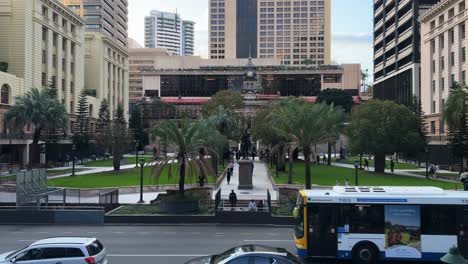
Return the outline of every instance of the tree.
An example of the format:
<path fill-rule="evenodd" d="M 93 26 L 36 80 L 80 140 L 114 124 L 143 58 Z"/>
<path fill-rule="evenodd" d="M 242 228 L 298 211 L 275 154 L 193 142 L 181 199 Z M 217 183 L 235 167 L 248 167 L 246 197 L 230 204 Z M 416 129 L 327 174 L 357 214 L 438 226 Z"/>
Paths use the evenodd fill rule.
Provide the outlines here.
<path fill-rule="evenodd" d="M 134 139 L 138 144 L 138 150 L 142 150 L 145 146 L 149 144 L 149 136 L 144 127 L 142 113 L 142 109 L 138 106 L 133 109 L 132 114 L 129 120 L 129 128 L 132 130 Z"/>
<path fill-rule="evenodd" d="M 153 174 L 158 181 L 165 167 L 169 167 L 168 173 L 171 178 L 174 164 L 176 164 L 179 175 L 179 192 L 183 197 L 185 189 L 185 181 L 187 176 L 192 176 L 196 173 L 203 177 L 209 174 L 207 172 L 210 167 L 200 154 L 200 149 L 207 149 L 214 153 L 216 152 L 212 145 L 212 139 L 219 139 L 220 134 L 204 121 L 191 121 L 184 119 L 179 121 L 171 120 L 166 120 L 152 130 L 153 137 L 165 138 L 167 144 L 176 151 L 177 155 L 174 159 L 156 163 L 153 169 Z"/>
<path fill-rule="evenodd" d="M 82 155 L 88 151 L 91 132 L 90 125 L 90 120 L 89 106 L 86 94 L 85 94 L 84 90 L 80 93 L 76 113 L 76 117 L 77 115 L 75 126 L 73 129 L 73 142 L 75 145 L 81 158 L 82 158 Z"/>
<path fill-rule="evenodd" d="M 464 158 L 468 158 L 468 88 L 455 83 L 450 90 L 450 94 L 442 114 L 444 119 L 448 125 L 449 131 L 449 141 L 454 155 L 460 158 L 460 172 L 464 172 Z"/>
<path fill-rule="evenodd" d="M 234 113 L 245 106 L 242 95 L 238 92 L 227 90 L 223 90 L 218 92 L 213 96 L 209 102 L 204 105 L 202 111 L 205 117 L 207 117 L 218 111 L 220 105 L 226 109 Z"/>
<path fill-rule="evenodd" d="M 30 153 L 30 164 L 38 163 L 38 155 L 39 151 L 38 146 L 39 141 L 43 132 L 57 128 L 66 129 L 68 122 L 68 116 L 65 107 L 56 98 L 51 97 L 47 89 L 40 89 L 33 88 L 32 90 L 25 94 L 16 98 L 16 104 L 9 109 L 5 114 L 5 118 L 7 122 L 11 122 L 14 127 L 22 132 L 22 129 L 27 125 L 32 125 L 34 130 Z"/>
<path fill-rule="evenodd" d="M 425 114 L 422 109 L 421 102 L 421 101 L 418 97 L 414 96 L 413 97 L 408 107 L 418 119 L 418 131 L 419 135 L 422 140 L 422 144 L 417 148 L 416 148 L 414 153 L 406 153 L 410 157 L 417 157 L 419 161 L 420 159 L 422 154 L 425 153 L 425 149 L 427 146 L 427 135 L 428 133 L 425 118 Z"/>
<path fill-rule="evenodd" d="M 97 144 L 103 148 L 105 152 L 109 152 L 110 147 L 112 144 L 112 124 L 110 118 L 110 113 L 108 104 L 106 98 L 101 101 L 99 112 L 98 121 L 97 119 L 95 138 Z"/>
<path fill-rule="evenodd" d="M 346 113 L 350 113 L 351 109 L 354 104 L 354 102 L 352 96 L 345 91 L 341 89 L 338 89 L 335 88 L 331 89 L 326 89 L 321 92 L 318 96 L 317 98 L 317 102 L 320 103 L 324 102 L 330 105 L 331 104 L 338 107 L 342 107 L 343 109 Z"/>
<path fill-rule="evenodd" d="M 352 96 L 345 91 L 341 89 L 327 89 L 322 91 L 317 98 L 317 102 L 322 103 L 322 102 L 342 108 L 346 113 L 350 114 L 352 106 L 355 105 Z M 331 164 L 331 158 L 332 144 L 336 142 L 339 138 L 339 128 L 342 128 L 342 126 L 339 126 L 332 129 L 328 135 L 327 146 L 328 154 L 327 165 L 330 166 Z M 345 118 L 343 116 L 339 118 Z"/>
<path fill-rule="evenodd" d="M 284 137 L 290 139 L 289 145 L 302 149 L 305 161 L 305 185 L 306 189 L 311 189 L 311 175 L 310 171 L 311 165 L 311 157 L 315 157 L 314 146 L 322 142 L 327 134 L 327 130 L 332 126 L 329 122 L 335 121 L 335 118 L 331 118 L 338 110 L 333 105 L 321 104 L 312 104 L 300 99 L 295 98 L 289 99 L 273 113 L 271 127 L 276 127 L 278 132 Z"/>
<path fill-rule="evenodd" d="M 112 138 L 112 144 L 113 166 L 115 171 L 120 171 L 120 164 L 122 155 L 125 149 L 128 145 L 128 141 L 127 124 L 124 115 L 124 110 L 122 105 L 118 104 L 115 117 L 112 123 L 112 132 L 111 130 Z"/>
<path fill-rule="evenodd" d="M 375 157 L 375 172 L 384 172 L 385 168 L 385 159 L 386 155 L 393 154 L 397 152 L 413 153 L 419 150 L 424 143 L 424 139 L 420 135 L 418 124 L 418 117 L 408 108 L 391 101 L 387 101 L 371 100 L 353 112 L 347 132 L 350 142 L 350 146 L 351 150 L 357 153 L 372 153 Z"/>
<path fill-rule="evenodd" d="M 227 109 L 223 106 L 219 106 L 216 112 L 214 112 L 207 118 L 207 122 L 217 129 L 219 133 L 223 135 L 227 138 L 233 140 L 238 140 L 240 132 L 239 131 L 239 121 L 236 115 Z"/>

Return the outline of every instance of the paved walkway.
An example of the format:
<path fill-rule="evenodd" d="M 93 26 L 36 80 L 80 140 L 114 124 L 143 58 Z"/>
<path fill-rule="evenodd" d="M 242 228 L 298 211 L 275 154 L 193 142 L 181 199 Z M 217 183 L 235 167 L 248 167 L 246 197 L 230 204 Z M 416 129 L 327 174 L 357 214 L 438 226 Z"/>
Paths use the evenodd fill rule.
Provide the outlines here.
<path fill-rule="evenodd" d="M 397 170 L 395 169 L 393 173 L 392 173 L 390 169 L 385 169 L 385 173 L 389 174 L 393 174 L 401 176 L 412 177 L 417 178 L 426 179 L 426 177 L 422 175 L 408 172 L 411 171 L 424 171 L 425 173 L 425 168 L 420 168 L 422 169 L 401 169 Z M 332 165 L 335 166 L 339 167 L 355 169 L 354 165 L 342 163 L 332 162 Z M 436 179 L 436 180 L 448 182 L 459 182 L 456 180 L 450 180 L 439 178 Z M 368 167 L 370 168 L 366 171 L 374 171 L 374 167 Z M 439 171 L 439 173 L 444 173 L 450 171 Z"/>
<path fill-rule="evenodd" d="M 257 200 L 262 199 L 267 200 L 267 190 L 269 190 L 273 200 L 277 200 L 277 192 L 273 189 L 273 184 L 268 176 L 267 168 L 264 162 L 259 161 L 255 160 L 254 166 L 253 177 L 253 190 L 238 190 L 239 182 L 239 166 L 237 162 L 235 162 L 234 175 L 231 177 L 230 184 L 227 183 L 227 179 L 225 176 L 218 189 L 213 192 L 213 196 L 220 188 L 221 190 L 222 199 L 228 199 L 230 191 L 235 190 L 238 200 L 248 200 L 253 199 Z"/>

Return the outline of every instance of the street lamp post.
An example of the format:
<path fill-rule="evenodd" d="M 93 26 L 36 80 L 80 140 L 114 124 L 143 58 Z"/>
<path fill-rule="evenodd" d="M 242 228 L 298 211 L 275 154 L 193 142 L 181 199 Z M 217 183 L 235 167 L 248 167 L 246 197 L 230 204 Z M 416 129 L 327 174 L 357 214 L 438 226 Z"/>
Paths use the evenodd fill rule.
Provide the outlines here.
<path fill-rule="evenodd" d="M 70 176 L 75 176 L 75 161 L 76 157 L 75 159 L 76 146 L 74 143 L 72 146 L 72 175 Z"/>
<path fill-rule="evenodd" d="M 136 166 L 138 169 L 138 164 L 139 160 L 138 155 L 138 149 L 139 143 L 136 139 L 135 142 L 135 149 L 136 159 L 135 164 L 136 162 Z"/>
<path fill-rule="evenodd" d="M 40 151 L 44 158 L 44 168 L 48 169 L 47 168 L 47 163 L 46 150 L 46 146 L 44 143 L 42 146 L 41 144 L 41 148 Z"/>
<path fill-rule="evenodd" d="M 143 196 L 143 171 L 145 163 L 145 159 L 140 159 L 141 176 L 140 179 L 140 200 L 137 202 L 141 204 L 144 203 Z"/>
<path fill-rule="evenodd" d="M 358 183 L 358 171 L 360 164 L 360 163 L 357 159 L 354 163 L 355 171 L 355 184 L 356 186 L 360 185 Z"/>

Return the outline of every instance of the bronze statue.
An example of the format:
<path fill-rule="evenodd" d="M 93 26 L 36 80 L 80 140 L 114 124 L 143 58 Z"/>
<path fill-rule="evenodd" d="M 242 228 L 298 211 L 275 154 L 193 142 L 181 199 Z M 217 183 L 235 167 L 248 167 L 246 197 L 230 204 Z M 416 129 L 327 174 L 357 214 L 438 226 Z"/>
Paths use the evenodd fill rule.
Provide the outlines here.
<path fill-rule="evenodd" d="M 241 138 L 241 151 L 242 157 L 243 159 L 247 159 L 250 157 L 251 145 L 250 133 L 249 132 L 246 128 Z"/>

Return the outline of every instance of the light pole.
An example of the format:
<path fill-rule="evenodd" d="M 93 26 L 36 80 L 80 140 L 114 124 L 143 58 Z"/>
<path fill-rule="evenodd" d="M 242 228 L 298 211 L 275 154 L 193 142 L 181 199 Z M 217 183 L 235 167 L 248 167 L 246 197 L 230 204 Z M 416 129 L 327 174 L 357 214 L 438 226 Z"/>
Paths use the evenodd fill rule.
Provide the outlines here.
<path fill-rule="evenodd" d="M 138 164 L 139 160 L 138 155 L 138 148 L 139 144 L 138 140 L 133 141 L 135 142 L 135 149 L 136 159 L 135 164 L 136 162 L 136 168 L 138 168 Z"/>
<path fill-rule="evenodd" d="M 355 185 L 358 186 L 358 171 L 360 164 L 360 163 L 357 159 L 354 163 L 355 171 Z"/>
<path fill-rule="evenodd" d="M 72 146 L 72 175 L 70 176 L 75 176 L 75 158 L 76 160 L 75 156 L 76 146 L 74 143 Z"/>
<path fill-rule="evenodd" d="M 40 151 L 44 158 L 44 168 L 48 169 L 47 168 L 47 164 L 46 149 L 46 145 L 44 144 L 42 145 L 41 146 Z"/>
<path fill-rule="evenodd" d="M 426 171 L 425 174 L 426 178 L 429 178 L 429 169 L 428 165 L 429 157 L 429 150 L 428 146 L 425 146 L 425 154 L 426 158 L 425 167 Z"/>
<path fill-rule="evenodd" d="M 143 171 L 145 163 L 145 159 L 140 159 L 141 176 L 140 179 L 140 200 L 137 202 L 140 204 L 144 203 L 143 196 Z"/>

